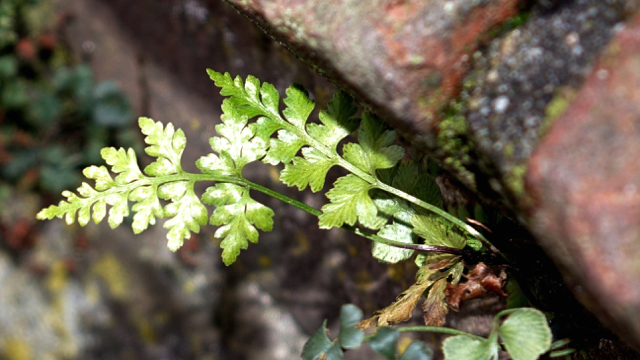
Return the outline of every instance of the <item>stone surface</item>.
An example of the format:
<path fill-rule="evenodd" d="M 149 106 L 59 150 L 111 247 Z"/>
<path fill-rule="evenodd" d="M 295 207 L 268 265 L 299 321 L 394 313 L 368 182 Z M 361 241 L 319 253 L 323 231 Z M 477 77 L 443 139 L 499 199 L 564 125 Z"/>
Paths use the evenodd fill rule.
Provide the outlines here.
<path fill-rule="evenodd" d="M 610 39 L 615 27 L 623 18 L 622 3 L 592 0 L 561 3 L 551 11 L 532 10 L 526 23 L 491 42 L 473 64 L 473 69 L 466 81 L 470 85 L 465 88 L 462 98 L 468 109 L 465 115 L 469 124 L 469 130 L 479 156 L 478 163 L 492 190 L 514 197 L 520 196 L 521 182 L 517 180 L 523 164 L 536 146 L 545 129 L 563 109 L 563 105 L 569 103 L 582 84 L 585 75 L 590 72 L 594 60 Z"/>
<path fill-rule="evenodd" d="M 580 299 L 629 342 L 638 345 L 637 264 L 637 186 L 637 96 L 637 46 L 620 23 L 633 15 L 637 0 L 518 1 L 514 0 L 349 1 L 256 0 L 229 2 L 328 79 L 352 92 L 421 147 L 431 152 L 468 187 L 482 193 L 486 200 L 501 201 L 537 234 L 539 240 L 577 285 L 573 287 Z M 289 358 L 324 318 L 336 319 L 340 304 L 354 301 L 368 312 L 385 306 L 410 283 L 415 268 L 398 266 L 386 269 L 371 260 L 369 243 L 340 232 L 321 232 L 310 216 L 272 201 L 277 214 L 274 232 L 262 235 L 230 270 L 222 271 L 209 229 L 204 231 L 198 242 L 176 257 L 165 249 L 164 230 L 159 226 L 142 237 L 130 237 L 128 232 L 92 227 L 86 235 L 92 241 L 89 250 L 76 255 L 65 230 L 50 228 L 34 252 L 34 259 L 44 258 L 47 272 L 68 255 L 80 267 L 63 286 L 80 305 L 94 295 L 108 306 L 99 311 L 88 305 L 80 308 L 88 314 L 82 324 L 74 312 L 68 316 L 70 327 L 89 324 L 96 338 L 78 340 L 72 350 L 94 359 L 106 353 L 114 358 L 182 358 L 199 355 L 210 358 Z M 89 58 L 100 78 L 115 78 L 133 98 L 138 113 L 185 128 L 189 142 L 184 167 L 209 150 L 206 141 L 212 135 L 221 99 L 203 71 L 207 67 L 242 75 L 253 74 L 282 90 L 295 80 L 305 85 L 320 104 L 326 103 L 333 88 L 220 1 L 67 1 L 77 17 L 69 39 L 79 57 Z M 135 292 L 121 299 L 97 265 L 113 270 L 114 256 Z M 480 308 L 483 319 L 450 318 L 448 323 L 483 332 L 495 306 Z M 0 268 L 13 279 L 30 284 L 17 294 L 36 294 L 38 283 L 0 258 Z M 294 197 L 297 192 L 279 185 L 273 174 L 261 169 L 250 169 L 251 178 Z M 324 199 L 306 192 L 297 196 L 317 208 Z M 51 252 L 46 239 L 54 233 L 66 238 Z M 26 345 L 6 338 L 18 353 Z M 609 45 L 612 35 L 621 46 Z M 529 165 L 526 188 L 522 180 Z M 605 48 L 610 50 L 593 66 Z M 40 308 L 50 306 L 38 297 Z M 351 358 L 369 358 L 365 352 Z M 85 271 L 93 275 L 80 279 Z"/>
<path fill-rule="evenodd" d="M 511 0 L 400 1 L 379 1 L 331 0 L 310 2 L 285 0 L 277 1 L 229 1 L 233 5 L 240 9 L 301 58 L 309 63 L 322 75 L 349 89 L 399 130 L 424 136 L 412 140 L 426 142 L 434 149 L 434 130 L 439 110 L 458 94 L 461 88 L 461 80 L 466 72 L 473 53 L 488 39 L 488 32 L 516 15 L 520 0 Z"/>
<path fill-rule="evenodd" d="M 435 157 L 463 183 L 529 226 L 545 249 L 575 285 L 576 294 L 603 322 L 640 350 L 638 293 L 640 281 L 637 258 L 640 234 L 636 189 L 640 172 L 637 135 L 639 83 L 637 77 L 639 52 L 632 39 L 638 31 L 623 25 L 635 17 L 640 4 L 637 0 L 515 1 L 376 1 L 372 2 L 319 0 L 313 1 L 228 1 L 327 78 L 356 95 L 395 127 L 403 131 L 412 142 Z"/>
<path fill-rule="evenodd" d="M 537 233 L 539 240 L 561 266 L 569 272 L 580 286 L 576 293 L 608 325 L 629 342 L 638 346 L 640 342 L 640 281 L 640 42 L 640 16 L 636 16 L 623 27 L 600 56 L 581 89 L 566 110 L 554 123 L 529 160 L 526 187 L 526 191 L 534 199 L 527 208 L 533 230 Z"/>

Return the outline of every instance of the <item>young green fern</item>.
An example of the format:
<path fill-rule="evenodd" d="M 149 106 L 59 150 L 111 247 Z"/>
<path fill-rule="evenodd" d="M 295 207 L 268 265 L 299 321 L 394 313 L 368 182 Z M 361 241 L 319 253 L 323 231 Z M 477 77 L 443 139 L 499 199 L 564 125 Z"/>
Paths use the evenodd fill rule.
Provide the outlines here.
<path fill-rule="evenodd" d="M 474 238 L 483 239 L 473 228 L 442 210 L 440 193 L 432 178 L 418 165 L 409 161 L 400 163 L 405 151 L 394 143 L 396 134 L 373 115 L 365 112 L 360 119 L 354 117 L 357 110 L 348 94 L 339 91 L 319 115 L 320 123 L 307 123 L 315 105 L 303 88 L 295 84 L 288 88 L 284 99 L 285 109 L 280 113 L 278 91 L 271 85 L 250 76 L 245 80 L 208 70 L 210 76 L 226 98 L 222 105 L 221 123 L 215 127 L 219 136 L 209 139 L 213 152 L 195 162 L 201 174 L 186 173 L 179 162 L 187 141 L 182 130 L 145 118 L 139 118 L 139 125 L 148 145 L 144 152 L 157 159 L 141 171 L 133 150 L 106 148 L 100 153 L 116 176 L 114 180 L 105 166 L 92 166 L 84 170 L 84 176 L 95 181 L 94 188 L 84 182 L 78 190 L 79 196 L 69 191 L 62 192 L 67 199 L 38 213 L 38 219 L 65 218 L 69 225 L 76 220 L 84 227 L 92 217 L 97 224 L 106 216 L 106 205 L 110 205 L 108 221 L 112 228 L 118 227 L 129 214 L 129 201 L 134 203 L 131 209 L 134 213 L 132 227 L 135 234 L 142 232 L 158 218 L 168 218 L 164 225 L 167 229 L 168 247 L 175 251 L 194 233 L 207 223 L 219 226 L 214 236 L 221 239 L 222 257 L 225 264 L 232 264 L 249 242 L 258 242 L 258 230 L 271 231 L 274 212 L 251 198 L 250 190 L 262 191 L 317 215 L 320 228 L 346 227 L 376 241 L 372 254 L 381 261 L 394 262 L 410 258 L 420 239 L 433 250 L 454 252 L 468 245 L 475 249 L 482 245 Z M 337 180 L 327 194 L 329 202 L 319 211 L 246 180 L 241 173 L 246 164 L 259 160 L 271 165 L 284 164 L 280 179 L 287 185 L 318 192 L 323 188 L 327 172 L 334 166 L 342 167 L 351 173 Z M 194 184 L 199 181 L 215 182 L 199 199 L 194 190 Z M 339 153 L 338 144 L 356 129 L 358 142 L 345 144 Z M 210 219 L 205 204 L 216 206 Z M 164 208 L 159 200 L 169 201 Z M 369 231 L 354 228 L 358 224 Z"/>
<path fill-rule="evenodd" d="M 108 223 L 114 229 L 130 214 L 129 201 L 133 213 L 132 230 L 137 234 L 154 225 L 157 218 L 166 218 L 168 246 L 174 252 L 204 224 L 218 225 L 215 236 L 221 240 L 223 262 L 228 265 L 235 261 L 241 250 L 258 241 L 258 230 L 271 231 L 274 211 L 251 198 L 251 191 L 262 192 L 317 216 L 321 228 L 341 227 L 373 240 L 372 254 L 379 260 L 392 263 L 410 258 L 416 249 L 444 254 L 418 255 L 419 270 L 416 283 L 400 295 L 395 302 L 358 326 L 367 326 L 376 322 L 380 327 L 408 320 L 422 297 L 427 296 L 422 308 L 429 314 L 427 323 L 442 324 L 449 309 L 445 292 L 449 284 L 455 286 L 462 279 L 465 263 L 463 247 L 478 250 L 484 246 L 496 251 L 475 229 L 443 210 L 440 191 L 434 180 L 423 167 L 414 161 L 404 160 L 404 149 L 394 144 L 397 135 L 372 114 L 364 112 L 361 119 L 355 118 L 357 110 L 348 94 L 339 91 L 328 104 L 328 109 L 319 113 L 319 123 L 307 123 L 315 104 L 304 89 L 296 85 L 289 87 L 283 100 L 286 107 L 281 114 L 279 94 L 273 86 L 250 76 L 245 80 L 208 70 L 210 76 L 226 98 L 222 105 L 221 123 L 214 128 L 219 135 L 209 140 L 213 152 L 197 160 L 198 174 L 184 172 L 180 159 L 187 143 L 183 130 L 142 117 L 138 122 L 147 146 L 145 152 L 156 159 L 141 171 L 133 149 L 103 148 L 101 154 L 111 171 L 104 166 L 90 166 L 82 173 L 95 182 L 94 188 L 84 182 L 77 190 L 78 194 L 68 191 L 62 193 L 67 199 L 40 211 L 37 216 L 40 220 L 64 217 L 68 225 L 76 221 L 84 227 L 91 219 L 97 224 L 106 217 L 109 204 Z M 491 360 L 497 355 L 499 335 L 506 349 L 516 360 L 533 360 L 549 348 L 550 332 L 543 315 L 535 310 L 523 310 L 512 315 L 499 327 L 496 319 L 491 337 L 486 339 L 451 329 L 429 326 L 400 329 L 380 328 L 375 335 L 367 336 L 356 327 L 363 313 L 353 306 L 346 306 L 341 313 L 341 329 L 338 338 L 332 341 L 327 337 L 325 325 L 306 343 L 302 356 L 304 360 L 315 360 L 321 357 L 337 360 L 343 359 L 343 350 L 355 348 L 367 340 L 374 349 L 389 359 L 409 360 L 431 358 L 430 350 L 422 342 L 413 342 L 399 358 L 395 351 L 399 333 L 406 330 L 431 331 L 455 335 L 443 343 L 446 360 L 466 359 Z M 327 172 L 334 166 L 340 166 L 350 173 L 337 179 L 326 195 L 330 201 L 319 210 L 245 179 L 242 172 L 246 165 L 256 160 L 272 165 L 285 164 L 279 179 L 287 185 L 318 192 L 323 189 Z M 193 189 L 198 181 L 214 182 L 200 198 Z M 338 145 L 357 129 L 357 142 L 345 144 L 339 152 Z M 527 340 L 521 333 L 535 325 L 537 338 Z M 515 343 L 529 341 L 526 350 L 516 348 Z M 215 207 L 210 217 L 206 204 Z"/>

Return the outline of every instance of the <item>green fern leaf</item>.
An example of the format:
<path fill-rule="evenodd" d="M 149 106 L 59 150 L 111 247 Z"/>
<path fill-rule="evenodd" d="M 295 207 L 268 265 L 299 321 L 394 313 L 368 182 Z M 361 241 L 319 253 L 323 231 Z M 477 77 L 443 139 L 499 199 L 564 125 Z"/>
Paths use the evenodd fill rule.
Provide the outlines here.
<path fill-rule="evenodd" d="M 207 68 L 207 73 L 214 82 L 216 86 L 221 88 L 220 94 L 229 97 L 229 104 L 236 109 L 240 115 L 245 116 L 250 119 L 258 115 L 263 115 L 271 118 L 275 120 L 279 119 L 278 105 L 279 101 L 279 94 L 273 85 L 266 83 L 260 84 L 259 80 L 253 76 L 249 75 L 245 84 L 239 75 L 233 80 L 229 73 L 222 74 Z"/>
<path fill-rule="evenodd" d="M 368 113 L 364 113 L 361 128 L 358 132 L 358 139 L 359 143 L 349 143 L 344 146 L 343 151 L 343 156 L 345 160 L 371 175 L 376 176 L 376 170 L 390 168 L 394 166 L 404 155 L 404 149 L 397 145 L 392 145 L 396 137 L 395 131 L 387 130 L 385 124 L 379 119 Z"/>
<path fill-rule="evenodd" d="M 104 191 L 116 185 L 112 178 L 108 170 L 105 166 L 89 166 L 83 170 L 83 174 L 84 174 L 86 178 L 95 180 L 95 189 L 98 191 Z"/>
<path fill-rule="evenodd" d="M 306 129 L 308 134 L 314 139 L 330 148 L 334 152 L 336 152 L 337 144 L 343 139 L 357 129 L 360 120 L 352 117 L 357 112 L 357 108 L 353 104 L 352 98 L 344 92 L 337 91 L 327 105 L 327 110 L 319 112 L 319 118 L 322 125 L 313 123 L 307 124 Z"/>
<path fill-rule="evenodd" d="M 92 205 L 86 203 L 86 199 L 79 198 L 77 195 L 69 191 L 63 191 L 62 195 L 67 198 L 67 201 L 62 201 L 57 205 L 52 205 L 45 209 L 42 209 L 37 215 L 37 219 L 42 220 L 49 220 L 55 217 L 61 218 L 65 216 L 65 222 L 70 225 L 74 223 L 77 211 L 81 208 Z"/>
<path fill-rule="evenodd" d="M 267 155 L 263 161 L 270 164 L 275 165 L 281 162 L 286 164 L 290 162 L 301 148 L 309 143 L 305 136 L 305 124 L 315 105 L 314 101 L 310 99 L 307 92 L 299 85 L 295 84 L 286 89 L 287 96 L 284 100 L 286 107 L 283 113 L 286 119 L 296 129 L 283 129 L 278 131 L 278 138 L 270 140 L 270 148 Z"/>
<path fill-rule="evenodd" d="M 156 221 L 156 218 L 164 218 L 164 212 L 157 195 L 157 185 L 150 185 L 148 186 L 141 186 L 131 191 L 129 195 L 129 200 L 135 202 L 131 210 L 134 212 L 132 227 L 134 234 L 138 234 L 147 229 L 149 225 L 154 225 Z M 99 213 L 96 210 L 97 203 L 94 207 L 94 216 Z"/>
<path fill-rule="evenodd" d="M 258 238 L 257 228 L 264 231 L 272 231 L 274 212 L 269 208 L 251 199 L 247 188 L 229 183 L 219 183 L 212 187 L 207 188 L 202 197 L 202 201 L 207 204 L 211 204 L 216 206 L 210 220 L 211 224 L 220 226 L 214 235 L 222 240 L 221 245 L 223 251 L 222 255 L 224 263 L 228 265 L 234 262 L 242 249 L 247 249 L 249 241 L 257 244 Z"/>
<path fill-rule="evenodd" d="M 268 142 L 273 133 L 283 128 L 283 120 L 280 115 L 279 110 L 279 94 L 273 85 L 265 82 L 261 86 L 258 79 L 250 75 L 247 78 L 245 84 L 239 75 L 233 80 L 229 73 L 222 74 L 207 68 L 207 72 L 216 85 L 221 88 L 220 94 L 229 97 L 227 100 L 230 107 L 234 108 L 238 115 L 244 116 L 248 119 L 261 115 L 257 122 L 255 135 Z M 275 166 L 278 162 L 273 163 Z"/>
<path fill-rule="evenodd" d="M 413 161 L 404 161 L 391 168 L 378 170 L 377 173 L 379 178 L 382 182 L 406 193 L 412 194 L 420 199 L 438 207 L 442 207 L 442 199 L 439 188 L 433 179 L 426 170 Z M 408 224 L 415 212 L 415 208 L 411 206 L 408 202 L 386 192 L 377 190 L 372 192 L 371 196 L 378 209 L 378 219 L 376 223 L 369 227 L 373 229 L 378 229 L 391 218 L 402 219 Z"/>
<path fill-rule="evenodd" d="M 439 187 L 433 178 L 426 169 L 414 161 L 404 161 L 396 167 L 397 171 L 393 172 L 393 176 L 388 184 L 406 193 L 411 194 L 428 203 L 438 207 L 442 207 L 442 197 Z M 382 170 L 378 172 L 381 173 L 386 170 Z M 379 175 L 382 179 L 382 174 Z"/>
<path fill-rule="evenodd" d="M 413 213 L 413 209 L 403 200 L 382 190 L 374 189 L 369 194 L 377 208 L 377 214 L 375 218 L 371 223 L 367 224 L 368 228 L 376 230 L 380 229 L 392 218 L 397 215 L 399 216 L 405 212 L 410 215 Z"/>
<path fill-rule="evenodd" d="M 416 238 L 410 225 L 414 210 L 407 202 L 393 195 L 380 191 L 372 191 L 372 198 L 378 210 L 377 218 L 376 222 L 367 227 L 375 229 L 377 225 L 381 223 L 384 225 L 377 234 L 382 237 L 393 240 L 404 242 L 408 244 L 415 243 Z M 372 255 L 377 259 L 384 262 L 395 263 L 407 259 L 413 255 L 414 251 L 391 246 L 375 242 L 372 247 Z M 391 224 L 385 225 L 390 217 L 393 220 Z"/>
<path fill-rule="evenodd" d="M 169 198 L 173 201 L 164 208 L 164 216 L 170 218 L 165 222 L 164 227 L 169 230 L 167 235 L 168 241 L 168 247 L 171 251 L 175 251 L 183 245 L 184 240 L 190 238 L 191 232 L 198 233 L 201 225 L 206 225 L 208 214 L 207 210 L 193 191 L 194 182 L 177 182 L 163 185 L 165 192 L 172 191 L 179 195 Z M 163 193 L 163 188 L 158 188 L 158 194 Z M 174 184 L 171 190 L 165 189 Z"/>
<path fill-rule="evenodd" d="M 456 335 L 445 339 L 442 344 L 442 352 L 443 350 L 445 360 L 497 360 L 499 348 L 496 339 L 491 338 L 482 340 L 473 338 L 465 335 Z"/>
<path fill-rule="evenodd" d="M 109 213 L 108 223 L 111 228 L 114 229 L 120 225 L 123 221 L 125 217 L 129 216 L 128 197 L 128 190 L 118 194 L 112 194 L 108 195 L 105 199 L 106 203 L 111 206 Z"/>
<path fill-rule="evenodd" d="M 139 120 L 139 125 L 143 134 L 147 135 L 144 140 L 149 146 L 145 148 L 145 152 L 149 155 L 158 159 L 144 169 L 145 173 L 151 176 L 158 176 L 174 174 L 183 172 L 180 163 L 181 156 L 183 151 L 186 146 L 186 138 L 184 133 L 180 128 L 176 131 L 170 122 L 165 128 L 161 122 L 156 122 L 149 118 L 141 117 Z M 113 171 L 118 172 L 114 167 Z"/>
<path fill-rule="evenodd" d="M 315 106 L 315 102 L 310 98 L 306 90 L 300 84 L 294 84 L 286 90 L 287 97 L 283 100 L 286 106 L 287 106 L 283 113 L 288 122 L 292 124 L 300 130 L 304 131 L 305 125 L 308 118 Z"/>
<path fill-rule="evenodd" d="M 415 243 L 416 237 L 413 229 L 410 225 L 416 212 L 415 208 L 406 201 L 395 196 L 382 191 L 372 191 L 371 196 L 378 209 L 376 222 L 366 225 L 370 228 L 375 229 L 385 226 L 377 235 L 387 238 L 408 243 Z M 385 183 L 407 193 L 413 194 L 422 200 L 436 206 L 442 207 L 442 200 L 439 188 L 428 172 L 413 161 L 404 161 L 394 167 L 378 171 L 379 179 Z M 390 246 L 375 242 L 372 248 L 372 255 L 380 261 L 394 263 L 407 259 L 412 255 L 413 251 Z M 393 219 L 391 225 L 385 225 L 389 219 Z"/>
<path fill-rule="evenodd" d="M 254 130 L 255 124 L 248 125 L 248 117 L 240 113 L 231 104 L 230 100 L 226 98 L 222 105 L 223 115 L 221 116 L 222 124 L 216 125 L 216 132 L 222 136 L 210 138 L 210 144 L 212 149 L 221 155 L 210 154 L 199 159 L 196 164 L 201 171 L 205 173 L 216 173 L 224 175 L 235 175 L 241 177 L 243 167 L 247 164 L 261 158 L 265 155 L 267 144 L 263 139 L 255 135 Z"/>
<path fill-rule="evenodd" d="M 312 191 L 315 192 L 322 190 L 328 170 L 333 166 L 337 164 L 337 160 L 329 158 L 315 149 L 308 147 L 302 148 L 302 157 L 294 157 L 292 164 L 285 164 L 285 168 L 281 173 L 280 180 L 288 186 L 297 186 L 300 190 L 304 190 L 309 185 Z"/>
<path fill-rule="evenodd" d="M 338 163 L 338 157 L 329 157 L 314 148 L 308 147 L 302 149 L 302 157 L 293 157 L 301 146 L 307 143 L 299 137 L 295 136 L 285 130 L 280 130 L 279 139 L 272 141 L 271 153 L 286 154 L 277 159 L 287 164 L 281 174 L 281 181 L 289 186 L 297 186 L 301 191 L 309 185 L 312 191 L 316 192 L 322 189 L 328 170 Z M 358 109 L 352 104 L 352 100 L 346 93 L 337 92 L 328 104 L 328 110 L 319 112 L 321 124 L 310 123 L 306 125 L 306 131 L 310 137 L 327 147 L 337 155 L 336 147 L 341 140 L 350 134 L 357 128 L 359 120 L 352 117 Z M 283 144 L 289 144 L 285 151 Z"/>
<path fill-rule="evenodd" d="M 62 193 L 68 199 L 42 210 L 38 215 L 38 219 L 50 219 L 54 217 L 65 217 L 66 222 L 71 225 L 76 219 L 81 226 L 86 225 L 92 217 L 95 223 L 101 222 L 107 214 L 107 205 L 111 205 L 108 211 L 108 222 L 111 228 L 119 226 L 130 213 L 129 201 L 135 202 L 131 210 L 135 213 L 131 229 L 137 234 L 154 224 L 157 218 L 170 218 L 164 225 L 169 230 L 167 235 L 169 248 L 174 251 L 180 247 L 185 239 L 190 237 L 191 232 L 199 233 L 199 227 L 207 223 L 208 212 L 193 191 L 194 181 L 185 180 L 185 174 L 180 165 L 180 159 L 186 144 L 186 139 L 182 129 L 175 130 L 172 124 L 165 125 L 147 118 L 139 118 L 139 125 L 142 132 L 146 135 L 145 142 L 149 145 L 144 151 L 158 159 L 146 167 L 143 173 L 138 166 L 134 151 L 130 149 L 105 148 L 101 150 L 101 155 L 113 173 L 118 174 L 114 180 L 105 166 L 91 166 L 82 171 L 87 178 L 95 180 L 95 189 L 84 182 L 78 189 L 78 195 L 68 191 Z M 168 200 L 172 202 L 163 209 L 159 199 Z"/>
<path fill-rule="evenodd" d="M 37 214 L 37 218 L 41 220 L 64 217 L 67 224 L 72 225 L 76 220 L 76 214 L 78 223 L 82 226 L 86 226 L 91 218 L 91 207 L 93 206 L 94 213 L 93 218 L 94 222 L 98 223 L 103 219 L 106 214 L 106 203 L 112 206 L 109 212 L 109 225 L 114 228 L 121 224 L 123 220 L 129 213 L 127 198 L 129 190 L 126 188 L 119 187 L 101 192 L 97 191 L 85 182 L 77 189 L 79 196 L 70 191 L 65 191 L 61 194 L 68 199 L 62 201 L 57 205 L 52 205 L 47 208 L 42 210 Z"/>
<path fill-rule="evenodd" d="M 270 147 L 268 152 L 263 161 L 268 164 L 275 165 L 282 163 L 289 164 L 301 148 L 307 144 L 305 140 L 291 131 L 282 129 L 278 131 L 278 137 L 270 140 Z"/>
<path fill-rule="evenodd" d="M 372 255 L 378 260 L 389 263 L 396 263 L 410 258 L 413 254 L 414 250 L 400 248 L 376 242 L 374 242 L 372 246 Z M 384 226 L 376 235 L 392 240 L 394 240 L 410 244 L 414 244 L 414 238 L 412 228 L 398 222 L 394 222 L 393 224 Z"/>
<path fill-rule="evenodd" d="M 440 217 L 431 213 L 420 212 L 415 214 L 411 219 L 411 223 L 414 227 L 414 232 L 425 240 L 425 244 L 437 246 L 445 246 L 462 249 L 467 244 L 466 236 L 462 234 L 450 223 L 444 220 Z"/>
<path fill-rule="evenodd" d="M 328 191 L 326 195 L 331 202 L 322 207 L 322 213 L 319 217 L 319 224 L 320 228 L 328 229 L 334 227 L 339 227 L 345 224 L 354 225 L 357 220 L 366 223 L 374 222 L 377 211 L 376 207 L 368 193 L 374 186 L 354 175 L 350 174 L 338 179 L 334 184 L 334 188 Z"/>
<path fill-rule="evenodd" d="M 350 174 L 337 180 L 333 189 L 326 193 L 331 203 L 323 206 L 319 224 L 320 228 L 331 228 L 345 224 L 353 225 L 357 220 L 366 227 L 375 228 L 381 225 L 377 213 L 377 208 L 369 194 L 369 190 L 373 189 L 373 185 L 354 175 Z M 393 167 L 403 156 L 404 150 L 396 145 L 391 145 L 395 138 L 395 132 L 386 130 L 374 116 L 365 113 L 362 122 L 362 126 L 358 133 L 359 144 L 353 143 L 346 144 L 343 151 L 345 160 L 371 175 L 376 176 L 376 170 Z"/>
<path fill-rule="evenodd" d="M 128 184 L 136 180 L 138 180 L 144 177 L 138 166 L 135 153 L 132 148 L 126 151 L 122 148 L 118 149 L 112 148 L 103 148 L 101 151 L 101 155 L 108 165 L 112 165 L 112 172 L 119 174 L 115 179 L 115 183 L 118 185 Z M 100 175 L 96 174 L 96 176 L 104 177 L 104 175 L 101 171 Z"/>
<path fill-rule="evenodd" d="M 53 205 L 39 212 L 36 217 L 40 220 L 65 217 L 66 224 L 73 224 L 77 218 L 78 222 L 81 226 L 85 226 L 91 218 L 91 207 L 94 211 L 93 219 L 95 223 L 99 223 L 106 215 L 106 204 L 110 205 L 108 222 L 111 228 L 115 228 L 121 224 L 125 217 L 129 215 L 128 199 L 131 188 L 130 183 L 142 183 L 146 178 L 138 167 L 135 154 L 132 149 L 127 150 L 111 148 L 103 148 L 101 154 L 104 160 L 111 166 L 114 173 L 119 174 L 114 181 L 105 167 L 90 166 L 83 171 L 85 177 L 96 180 L 96 190 L 85 182 L 77 190 L 79 196 L 69 191 L 65 191 L 61 194 L 68 199 L 60 202 L 58 206 Z"/>

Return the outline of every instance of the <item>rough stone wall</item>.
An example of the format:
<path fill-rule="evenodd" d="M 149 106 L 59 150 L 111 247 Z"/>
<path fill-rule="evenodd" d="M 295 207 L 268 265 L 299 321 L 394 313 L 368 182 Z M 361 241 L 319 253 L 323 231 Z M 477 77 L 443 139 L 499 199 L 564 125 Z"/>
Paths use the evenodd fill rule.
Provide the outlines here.
<path fill-rule="evenodd" d="M 293 1 L 228 1 L 327 78 L 356 95 L 421 148 L 436 156 L 460 181 L 489 200 L 499 200 L 536 234 L 540 243 L 573 283 L 576 294 L 598 317 L 634 346 L 640 349 L 639 307 L 635 293 L 640 290 L 637 263 L 640 253 L 640 223 L 636 214 L 640 201 L 635 191 L 640 185 L 637 169 L 638 152 L 636 130 L 640 121 L 636 95 L 640 87 L 637 77 L 638 0 L 514 1 L 378 1 L 366 2 L 342 0 Z"/>
<path fill-rule="evenodd" d="M 328 80 L 348 90 L 435 157 L 465 185 L 522 219 L 574 283 L 577 296 L 630 343 L 638 345 L 638 270 L 638 161 L 638 34 L 637 1 L 528 1 L 506 0 L 398 1 L 256 1 L 229 2 Z M 45 228 L 48 235 L 62 232 L 64 246 L 52 252 L 45 237 L 26 265 L 45 257 L 54 286 L 57 273 L 68 277 L 61 287 L 37 295 L 38 277 L 15 268 L 11 260 L 0 256 L 0 273 L 19 295 L 32 296 L 45 307 L 47 295 L 67 296 L 61 304 L 80 304 L 83 314 L 68 313 L 69 326 L 92 326 L 104 341 L 75 337 L 71 355 L 79 353 L 98 358 L 106 348 L 115 359 L 132 353 L 136 358 L 185 357 L 197 354 L 251 358 L 290 358 L 294 348 L 326 318 L 334 319 L 340 304 L 354 301 L 370 312 L 386 305 L 411 282 L 412 266 L 383 268 L 370 258 L 368 242 L 336 232 L 320 232 L 309 215 L 270 202 L 277 209 L 276 232 L 267 234 L 228 272 L 219 272 L 218 253 L 207 230 L 176 259 L 166 252 L 162 228 L 142 239 L 91 227 L 86 235 L 103 245 L 80 253 L 72 249 L 75 238 L 54 226 Z M 91 60 L 99 76 L 117 79 L 134 96 L 138 113 L 186 128 L 189 142 L 185 165 L 207 151 L 221 99 L 203 71 L 207 67 L 242 75 L 253 74 L 282 90 L 295 80 L 306 85 L 321 105 L 328 100 L 332 87 L 227 5 L 213 0 L 82 1 L 75 1 L 78 16 L 73 44 L 78 54 L 95 49 Z M 120 301 L 101 275 L 78 279 L 95 264 L 114 264 L 108 254 L 122 260 L 134 292 Z M 497 308 L 495 298 L 471 304 L 449 323 L 481 332 Z M 283 192 L 289 191 L 265 171 L 257 170 L 250 176 Z M 89 303 L 86 289 L 98 286 L 105 307 Z M 317 206 L 323 200 L 304 192 L 304 200 Z M 1 317 L 21 302 L 11 298 Z M 124 35 L 125 41 L 110 41 L 112 34 Z M 287 336 L 289 343 L 275 343 L 279 335 Z M 64 269 L 57 260 L 72 257 Z M 103 314 L 116 321 L 100 322 Z M 87 31 L 92 27 L 108 39 Z"/>

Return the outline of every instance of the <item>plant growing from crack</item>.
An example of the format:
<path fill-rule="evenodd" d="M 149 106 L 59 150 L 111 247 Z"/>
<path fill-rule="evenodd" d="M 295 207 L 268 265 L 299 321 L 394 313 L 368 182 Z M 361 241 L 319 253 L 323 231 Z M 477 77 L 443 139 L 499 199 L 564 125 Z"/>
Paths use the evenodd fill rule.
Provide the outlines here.
<path fill-rule="evenodd" d="M 316 104 L 298 84 L 288 88 L 284 99 L 285 109 L 280 112 L 280 97 L 275 87 L 250 75 L 246 80 L 208 70 L 209 75 L 224 96 L 222 123 L 216 126 L 217 136 L 209 139 L 213 153 L 200 158 L 196 164 L 201 173 L 188 173 L 181 168 L 181 155 L 187 144 L 183 130 L 144 117 L 138 120 L 147 145 L 145 152 L 157 159 L 140 171 L 133 149 L 103 148 L 101 154 L 115 176 L 104 166 L 90 166 L 82 173 L 96 182 L 93 188 L 85 182 L 78 189 L 78 194 L 68 191 L 62 193 L 68 199 L 40 211 L 37 219 L 64 218 L 69 225 L 76 221 L 84 227 L 91 219 L 97 224 L 108 215 L 108 224 L 114 229 L 133 211 L 132 230 L 137 234 L 154 224 L 157 218 L 166 218 L 168 246 L 174 252 L 194 233 L 207 224 L 218 225 L 215 235 L 221 242 L 223 262 L 228 265 L 235 261 L 241 250 L 258 241 L 258 230 L 271 231 L 274 211 L 251 198 L 251 191 L 257 191 L 276 198 L 318 217 L 320 229 L 341 227 L 374 241 L 371 254 L 380 261 L 394 263 L 408 259 L 417 251 L 418 274 L 416 283 L 399 296 L 396 302 L 360 324 L 363 328 L 375 323 L 382 328 L 369 337 L 354 327 L 363 315 L 353 307 L 343 307 L 344 327 L 336 341 L 329 341 L 324 325 L 305 346 L 302 359 L 342 359 L 342 349 L 358 347 L 365 339 L 388 359 L 396 359 L 394 343 L 400 330 L 391 330 L 387 325 L 408 320 L 423 295 L 426 324 L 432 326 L 408 328 L 414 331 L 434 331 L 457 335 L 444 340 L 443 347 L 446 359 L 491 359 L 497 356 L 499 336 L 514 360 L 534 359 L 550 348 L 551 334 L 543 314 L 534 309 L 507 310 L 497 316 L 510 314 L 502 324 L 494 323 L 495 330 L 488 339 L 441 327 L 450 308 L 456 310 L 462 301 L 481 296 L 488 291 L 500 292 L 506 276 L 502 268 L 490 268 L 480 261 L 467 275 L 463 275 L 471 254 L 503 255 L 475 228 L 443 210 L 440 191 L 432 176 L 413 159 L 404 159 L 404 148 L 394 144 L 397 134 L 372 114 L 364 112 L 361 119 L 355 117 L 358 110 L 347 93 L 338 92 L 319 115 L 319 123 L 307 121 Z M 244 166 L 257 160 L 272 165 L 285 164 L 279 179 L 287 185 L 318 192 L 323 188 L 328 170 L 337 165 L 350 173 L 337 179 L 326 195 L 330 201 L 319 210 L 243 178 Z M 407 349 L 401 359 L 428 359 L 430 355 L 425 346 L 419 344 Z M 515 345 L 532 326 L 539 328 L 539 336 L 530 338 L 521 352 Z M 198 181 L 214 182 L 200 198 L 193 189 Z M 357 142 L 348 142 L 338 151 L 339 144 L 357 129 Z M 206 205 L 215 205 L 211 217 Z"/>

